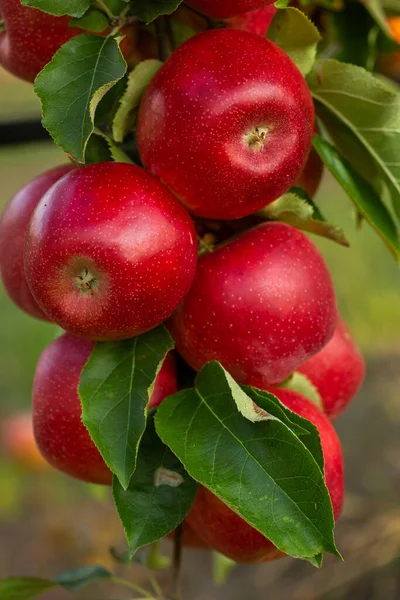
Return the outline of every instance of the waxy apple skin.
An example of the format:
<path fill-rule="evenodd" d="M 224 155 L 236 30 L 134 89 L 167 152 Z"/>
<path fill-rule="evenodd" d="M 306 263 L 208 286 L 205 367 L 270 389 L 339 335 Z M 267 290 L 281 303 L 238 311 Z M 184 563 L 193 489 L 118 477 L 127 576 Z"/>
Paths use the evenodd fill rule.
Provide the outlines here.
<path fill-rule="evenodd" d="M 25 272 L 29 286 L 38 304 L 51 320 L 72 334 L 99 341 L 115 340 L 133 337 L 154 328 L 171 315 L 190 288 L 195 272 L 197 260 L 197 240 L 192 221 L 187 213 L 168 190 L 146 171 L 133 165 L 109 162 L 85 166 L 66 175 L 44 196 L 33 214 L 27 234 L 25 250 Z"/>
<path fill-rule="evenodd" d="M 244 217 L 262 208 L 286 192 L 293 184 L 303 169 L 311 147 L 314 122 L 314 108 L 310 93 L 303 77 L 289 57 L 273 43 L 257 35 L 244 31 L 228 29 L 221 29 L 202 33 L 188 40 L 173 53 L 151 82 L 141 102 L 137 125 L 137 139 L 139 152 L 144 166 L 161 180 L 194 215 L 206 218 L 228 220 Z"/>
<path fill-rule="evenodd" d="M 200 487 L 198 494 L 187 518 L 190 525 L 200 538 L 212 548 L 234 560 L 240 563 L 255 563 L 271 561 L 286 556 L 274 544 L 242 519 L 206 488 Z M 296 392 L 285 389 L 273 389 L 272 391 L 281 401 L 289 409 L 312 422 L 319 431 L 325 464 L 325 479 L 331 498 L 335 519 L 339 518 L 342 509 L 344 493 L 344 474 L 343 459 L 340 442 L 333 427 L 324 413 L 307 399 Z"/>
<path fill-rule="evenodd" d="M 275 0 L 185 0 L 187 5 L 203 14 L 215 19 L 222 19 L 232 17 L 239 14 L 251 11 L 264 6 L 273 4 Z"/>
<path fill-rule="evenodd" d="M 43 196 L 54 183 L 76 167 L 66 164 L 50 170 L 40 175 L 21 188 L 10 200 L 6 205 L 0 218 L 0 274 L 5 288 L 9 296 L 19 308 L 36 318 L 43 320 L 49 319 L 40 308 L 31 293 L 24 272 L 24 253 L 25 237 L 29 222 L 34 210 Z"/>
<path fill-rule="evenodd" d="M 317 354 L 311 358 L 297 370 L 307 376 L 317 389 L 320 394 L 325 412 L 331 420 L 335 419 L 343 412 L 360 389 L 365 375 L 365 362 L 353 339 L 349 329 L 342 319 L 339 319 L 335 334 L 328 344 Z"/>
<path fill-rule="evenodd" d="M 241 29 L 261 36 L 265 36 L 274 17 L 278 9 L 272 4 L 270 4 L 255 10 L 241 14 L 226 20 L 227 27 L 234 29 Z"/>
<path fill-rule="evenodd" d="M 64 334 L 51 343 L 43 352 L 38 362 L 33 385 L 33 418 L 35 438 L 43 457 L 54 467 L 76 478 L 93 483 L 111 485 L 113 475 L 104 462 L 81 419 L 82 411 L 78 390 L 81 373 L 94 347 L 95 343 L 68 334 Z M 176 392 L 177 384 L 174 360 L 170 352 L 166 358 L 154 384 L 154 389 L 149 404 L 149 408 L 154 408 L 167 396 Z"/>
<path fill-rule="evenodd" d="M 215 251 L 200 257 L 195 279 L 190 291 L 168 323 L 179 353 L 191 367 L 198 371 L 209 361 L 218 360 L 238 382 L 248 383 L 251 378 L 257 377 L 258 388 L 282 382 L 310 357 L 322 349 L 333 336 L 337 320 L 337 311 L 334 290 L 328 270 L 322 257 L 312 242 L 300 231 L 286 224 L 270 222 L 260 225 Z"/>

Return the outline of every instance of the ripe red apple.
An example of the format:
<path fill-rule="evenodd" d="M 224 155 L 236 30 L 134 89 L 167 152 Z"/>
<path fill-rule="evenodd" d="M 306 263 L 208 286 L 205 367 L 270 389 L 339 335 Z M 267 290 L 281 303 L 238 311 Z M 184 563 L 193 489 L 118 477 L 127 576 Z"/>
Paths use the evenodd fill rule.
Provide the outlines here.
<path fill-rule="evenodd" d="M 340 318 L 333 339 L 318 353 L 301 366 L 298 370 L 309 378 L 321 395 L 324 410 L 330 419 L 337 418 L 345 409 L 358 392 L 362 384 L 365 373 L 365 362 L 354 341 L 346 324 Z"/>
<path fill-rule="evenodd" d="M 31 293 L 25 278 L 23 258 L 26 231 L 33 212 L 40 200 L 50 187 L 64 175 L 75 168 L 71 163 L 57 167 L 42 174 L 31 181 L 19 190 L 11 199 L 6 206 L 0 218 L 0 275 L 7 293 L 17 306 L 32 316 L 44 320 L 48 320 L 48 318 L 39 307 Z"/>
<path fill-rule="evenodd" d="M 12 459 L 26 468 L 40 471 L 48 469 L 48 464 L 42 456 L 37 446 L 34 436 L 32 418 L 31 412 L 22 412 L 20 413 L 12 414 L 2 421 L 0 425 L 1 439 L 2 446 L 6 454 Z"/>
<path fill-rule="evenodd" d="M 210 547 L 240 563 L 250 563 L 265 562 L 285 556 L 272 543 L 235 513 L 220 500 L 205 488 L 201 487 L 187 519 L 192 528 Z M 326 416 L 311 402 L 296 392 L 285 389 L 276 389 L 272 392 L 291 410 L 312 422 L 319 431 L 325 463 L 325 474 L 326 482 L 331 498 L 335 519 L 339 518 L 342 509 L 344 490 L 343 460 L 340 442 L 334 429 Z"/>
<path fill-rule="evenodd" d="M 77 390 L 81 374 L 95 343 L 65 333 L 49 345 L 42 354 L 37 365 L 33 386 L 33 417 L 35 437 L 39 448 L 45 459 L 54 467 L 76 478 L 93 483 L 111 484 L 112 475 L 90 437 L 81 419 L 81 405 Z M 156 407 L 166 396 L 177 392 L 175 366 L 172 356 L 168 356 L 155 382 L 153 394 L 150 400 L 149 408 Z"/>
<path fill-rule="evenodd" d="M 278 9 L 273 4 L 269 4 L 258 9 L 235 16 L 226 20 L 227 27 L 234 29 L 241 29 L 258 35 L 265 36 L 273 19 Z"/>
<path fill-rule="evenodd" d="M 263 6 L 273 4 L 275 0 L 184 0 L 187 5 L 203 14 L 215 19 L 222 19 L 227 18 L 259 8 Z"/>
<path fill-rule="evenodd" d="M 276 199 L 290 188 L 304 167 L 311 146 L 314 120 L 314 109 L 310 93 L 301 74 L 288 56 L 272 42 L 245 31 L 226 29 L 220 29 L 202 33 L 190 39 L 177 49 L 158 72 L 147 89 L 140 106 L 137 125 L 138 148 L 144 166 L 166 184 L 194 215 L 215 219 L 235 219 L 251 214 Z"/>
<path fill-rule="evenodd" d="M 151 175 L 139 167 L 129 164 L 107 162 L 88 165 L 69 173 L 56 183 L 43 198 L 34 212 L 27 233 L 25 251 L 25 269 L 27 280 L 34 297 L 48 317 L 70 333 L 90 339 L 103 341 L 130 338 L 153 328 L 169 317 L 190 288 L 195 273 L 197 260 L 197 242 L 193 223 L 187 213 L 168 190 Z"/>
<path fill-rule="evenodd" d="M 37 9 L 23 6 L 19 0 L 0 0 L 0 19 L 3 23 L 0 27 L 0 64 L 13 74 L 28 81 L 33 81 L 36 76 L 51 59 L 55 53 L 60 47 L 74 36 L 84 33 L 81 29 L 68 27 L 70 17 L 66 16 L 58 17 L 47 14 Z M 136 39 L 136 30 L 132 27 L 124 28 L 125 39 L 121 42 L 121 50 L 129 63 L 129 55 L 135 47 Z"/>
<path fill-rule="evenodd" d="M 260 225 L 211 253 L 203 255 L 199 260 L 198 269 L 192 288 L 170 321 L 170 328 L 178 350 L 186 362 L 198 371 L 209 361 L 219 360 L 238 382 L 246 383 L 254 377 L 258 378 L 258 387 L 275 384 L 284 380 L 310 357 L 322 349 L 331 338 L 336 327 L 337 313 L 334 291 L 329 273 L 322 257 L 312 242 L 301 232 L 286 224 L 269 222 Z"/>

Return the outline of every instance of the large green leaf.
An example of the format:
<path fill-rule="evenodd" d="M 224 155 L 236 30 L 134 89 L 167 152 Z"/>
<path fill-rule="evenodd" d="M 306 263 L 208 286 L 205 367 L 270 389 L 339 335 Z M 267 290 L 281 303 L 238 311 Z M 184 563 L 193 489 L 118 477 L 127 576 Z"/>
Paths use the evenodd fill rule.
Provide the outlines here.
<path fill-rule="evenodd" d="M 146 426 L 147 407 L 158 372 L 168 351 L 173 348 L 172 340 L 164 325 L 140 336 L 117 343 L 97 343 L 82 373 L 79 390 L 83 411 L 82 419 L 106 463 L 120 481 L 122 487 L 126 489 L 135 470 L 139 444 Z"/>
<path fill-rule="evenodd" d="M 159 16 L 172 14 L 182 2 L 182 0 L 135 0 L 132 5 L 131 10 L 134 15 L 144 22 L 149 23 L 156 19 Z"/>
<path fill-rule="evenodd" d="M 44 12 L 57 16 L 68 15 L 72 17 L 81 17 L 86 11 L 96 0 L 21 0 L 21 5 L 39 9 Z"/>
<path fill-rule="evenodd" d="M 398 231 L 395 223 L 391 215 L 372 186 L 357 173 L 351 166 L 347 160 L 343 158 L 331 144 L 319 136 L 314 136 L 314 147 L 327 167 L 342 186 L 356 206 L 357 210 L 375 230 L 385 243 L 396 259 L 400 259 L 400 243 Z"/>
<path fill-rule="evenodd" d="M 43 124 L 60 147 L 79 162 L 84 162 L 87 142 L 94 129 L 94 117 L 97 106 L 103 97 L 126 73 L 126 63 L 120 51 L 117 38 L 83 34 L 70 40 L 55 54 L 51 62 L 40 72 L 35 81 L 35 90 L 42 103 Z"/>
<path fill-rule="evenodd" d="M 155 430 L 153 418 L 149 418 L 146 430 L 140 444 L 136 469 L 131 479 L 128 489 L 124 490 L 115 477 L 113 486 L 114 500 L 126 534 L 131 556 L 141 547 L 155 542 L 172 532 L 176 527 L 180 525 L 187 514 L 194 500 L 197 491 L 198 485 L 187 473 L 179 460 L 160 439 Z"/>
<path fill-rule="evenodd" d="M 293 7 L 278 10 L 268 30 L 268 38 L 284 50 L 290 57 L 302 73 L 304 75 L 310 72 L 315 61 L 318 43 L 322 39 L 317 29 L 304 13 Z"/>
<path fill-rule="evenodd" d="M 247 395 L 248 402 L 257 401 L 256 412 L 262 411 L 263 420 L 253 422 L 238 411 L 238 402 L 243 405 L 244 399 L 237 399 L 237 392 L 219 363 L 208 363 L 197 377 L 195 389 L 185 390 L 166 399 L 159 408 L 156 417 L 156 428 L 160 436 L 182 462 L 191 476 L 209 489 L 233 510 L 268 538 L 280 549 L 289 554 L 315 562 L 320 560 L 320 554 L 325 551 L 338 555 L 333 536 L 334 523 L 331 503 L 322 472 L 322 454 L 316 428 L 287 409 L 272 396 L 250 388 L 241 388 L 241 393 Z M 309 428 L 306 434 L 298 437 L 289 425 L 278 417 L 283 413 L 290 420 Z"/>
<path fill-rule="evenodd" d="M 359 67 L 329 59 L 318 60 L 308 78 L 308 82 L 315 100 L 327 110 L 345 128 L 330 127 L 329 132 L 336 146 L 360 175 L 369 181 L 384 199 L 390 199 L 400 218 L 400 162 L 399 158 L 400 136 L 400 94 L 393 91 L 371 74 Z M 323 121 L 326 113 L 322 112 L 318 114 Z M 353 136 L 354 142 L 349 141 L 349 135 Z"/>

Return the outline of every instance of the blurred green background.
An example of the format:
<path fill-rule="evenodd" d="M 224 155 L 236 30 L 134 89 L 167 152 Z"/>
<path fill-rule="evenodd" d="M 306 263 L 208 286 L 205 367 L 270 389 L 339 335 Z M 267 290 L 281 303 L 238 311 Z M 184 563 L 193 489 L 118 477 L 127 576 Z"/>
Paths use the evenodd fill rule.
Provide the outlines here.
<path fill-rule="evenodd" d="M 396 561 L 400 546 L 400 445 L 398 431 L 400 427 L 400 280 L 398 267 L 384 245 L 366 224 L 357 232 L 352 205 L 336 183 L 327 174 L 316 200 L 330 220 L 343 228 L 351 244 L 350 250 L 340 247 L 329 241 L 314 238 L 328 262 L 336 288 L 340 309 L 367 358 L 369 372 L 363 391 L 338 425 L 347 464 L 347 499 L 345 513 L 338 530 L 338 544 L 349 563 L 344 566 L 329 559 L 325 568 L 318 574 L 307 565 L 286 559 L 271 566 L 238 568 L 230 585 L 219 592 L 212 590 L 202 569 L 209 569 L 209 557 L 203 553 L 188 558 L 185 568 L 185 582 L 190 600 L 205 598 L 263 598 L 267 586 L 269 594 L 279 593 L 283 598 L 384 598 L 390 600 L 400 598 L 400 580 Z M 115 542 L 123 548 L 122 531 L 114 514 L 108 492 L 73 481 L 60 474 L 22 468 L 3 455 L 0 460 L 0 576 L 23 574 L 50 576 L 61 570 L 95 562 L 114 564 L 107 548 Z M 32 377 L 39 354 L 57 333 L 55 328 L 32 319 L 20 312 L 0 289 L 0 420 L 14 412 L 29 408 Z M 49 141 L 0 148 L 0 206 L 4 204 L 18 188 L 38 174 L 66 160 L 61 151 Z M 40 108 L 31 86 L 0 71 L 0 122 L 40 116 Z M 78 598 L 125 598 L 123 594 L 100 588 L 79 593 Z M 46 597 L 55 600 L 71 597 L 65 591 L 50 591 Z M 146 576 L 135 566 L 133 577 L 139 580 Z"/>

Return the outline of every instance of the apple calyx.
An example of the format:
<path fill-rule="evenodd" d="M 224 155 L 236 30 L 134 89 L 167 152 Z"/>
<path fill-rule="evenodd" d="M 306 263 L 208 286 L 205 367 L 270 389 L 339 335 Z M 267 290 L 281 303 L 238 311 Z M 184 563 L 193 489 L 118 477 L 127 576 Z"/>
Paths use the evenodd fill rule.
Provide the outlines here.
<path fill-rule="evenodd" d="M 263 152 L 266 142 L 268 134 L 271 128 L 267 126 L 258 126 L 253 129 L 249 131 L 245 134 L 245 140 L 250 149 L 252 149 L 256 151 Z"/>
<path fill-rule="evenodd" d="M 97 280 L 95 276 L 85 267 L 81 272 L 75 279 L 76 286 L 78 290 L 84 293 L 93 293 L 94 288 L 97 287 Z"/>
<path fill-rule="evenodd" d="M 0 34 L 4 34 L 6 31 L 6 26 L 5 21 L 1 14 L 0 15 Z"/>

